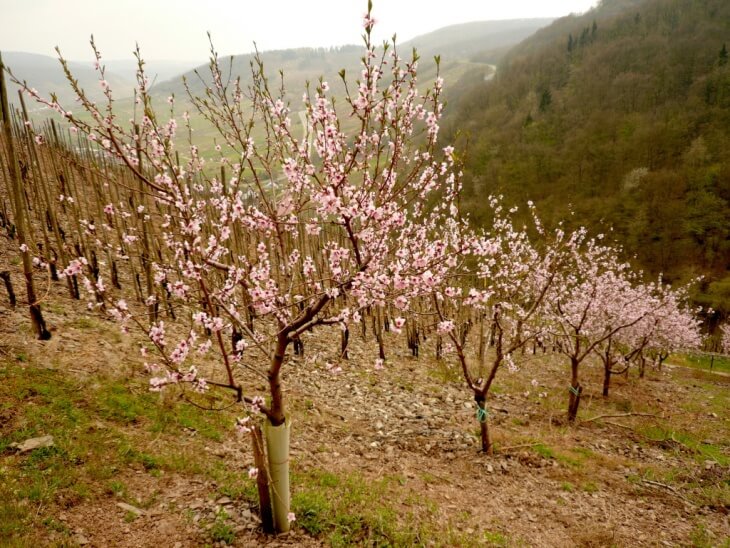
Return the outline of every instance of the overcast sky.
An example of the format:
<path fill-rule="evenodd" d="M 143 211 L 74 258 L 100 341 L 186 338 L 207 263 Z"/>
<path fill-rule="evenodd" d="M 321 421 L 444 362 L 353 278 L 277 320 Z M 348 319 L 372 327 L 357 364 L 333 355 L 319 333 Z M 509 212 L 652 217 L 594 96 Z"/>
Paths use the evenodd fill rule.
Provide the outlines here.
<path fill-rule="evenodd" d="M 93 33 L 105 59 L 130 58 L 135 42 L 139 42 L 145 59 L 172 60 L 204 60 L 208 54 L 206 31 L 211 31 L 218 52 L 224 55 L 250 52 L 255 41 L 260 50 L 337 45 L 359 43 L 362 17 L 366 9 L 367 0 L 0 0 L 0 51 L 21 51 L 54 55 L 53 48 L 58 44 L 67 60 L 91 59 L 87 38 Z M 595 5 L 597 0 L 375 0 L 373 13 L 377 23 L 375 29 L 378 40 L 389 37 L 397 31 L 399 42 L 451 24 L 472 21 L 539 17 L 555 17 L 586 11 Z"/>

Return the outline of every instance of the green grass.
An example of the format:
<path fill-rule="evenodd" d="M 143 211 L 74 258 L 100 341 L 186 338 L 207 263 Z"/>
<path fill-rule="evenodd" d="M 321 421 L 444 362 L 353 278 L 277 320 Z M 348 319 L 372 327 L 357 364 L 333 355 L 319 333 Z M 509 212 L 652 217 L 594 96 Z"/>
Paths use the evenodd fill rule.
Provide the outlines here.
<path fill-rule="evenodd" d="M 424 507 L 426 514 L 438 512 L 436 504 L 428 505 L 422 496 L 412 501 L 404 500 L 405 508 L 421 505 L 420 516 L 425 519 L 417 519 L 412 512 L 399 505 L 399 493 L 405 492 L 401 476 L 385 476 L 375 481 L 369 480 L 356 472 L 345 475 L 338 475 L 328 471 L 316 469 L 293 475 L 292 509 L 297 517 L 297 526 L 303 528 L 309 534 L 322 539 L 332 546 L 366 545 L 371 546 L 407 546 L 420 545 L 429 539 L 440 539 L 448 545 L 464 545 L 467 539 L 459 537 L 458 532 L 452 529 L 439 531 L 432 530 L 427 516 L 423 516 Z"/>
<path fill-rule="evenodd" d="M 214 542 L 223 542 L 226 544 L 232 544 L 235 539 L 235 534 L 231 526 L 226 521 L 228 515 L 225 511 L 221 509 L 216 517 L 215 521 L 212 525 L 210 532 L 211 537 Z"/>
<path fill-rule="evenodd" d="M 574 447 L 569 447 L 559 450 L 552 449 L 548 447 L 544 447 L 543 449 L 538 449 L 538 453 L 541 454 L 547 458 L 553 458 L 558 462 L 571 468 L 580 468 L 595 455 L 590 449 L 579 446 Z"/>
<path fill-rule="evenodd" d="M 486 531 L 466 532 L 460 529 L 460 523 L 437 524 L 433 518 L 439 514 L 439 504 L 422 494 L 416 495 L 408 489 L 403 477 L 398 475 L 386 475 L 374 481 L 356 472 L 337 474 L 322 469 L 313 469 L 306 472 L 294 474 L 292 482 L 292 509 L 297 517 L 296 525 L 333 548 L 357 545 L 376 546 L 468 546 L 472 545 L 507 546 L 507 537 L 498 532 Z"/>
<path fill-rule="evenodd" d="M 81 316 L 71 323 L 72 326 L 81 329 L 94 329 L 98 327 L 98 320 L 89 317 L 85 317 Z"/>
<path fill-rule="evenodd" d="M 533 446 L 532 445 L 531 449 L 540 456 L 546 459 L 551 459 L 555 457 L 553 450 L 549 447 L 543 444 L 537 444 Z"/>
<path fill-rule="evenodd" d="M 294 493 L 292 500 L 292 507 L 297 517 L 298 525 L 314 536 L 325 536 L 332 546 L 344 546 L 361 543 L 378 544 L 397 534 L 397 519 L 395 513 L 383 504 L 391 479 L 386 477 L 376 482 L 368 482 L 362 476 L 355 474 L 339 477 L 327 471 L 314 470 L 304 474 L 295 474 L 293 481 Z"/>
<path fill-rule="evenodd" d="M 457 367 L 448 363 L 443 360 L 435 361 L 434 365 L 428 369 L 429 376 L 440 383 L 455 384 L 459 384 L 464 382 L 461 370 Z"/>
<path fill-rule="evenodd" d="M 496 532 L 492 532 L 488 531 L 483 534 L 483 539 L 487 546 L 500 547 L 506 547 L 508 544 L 508 540 L 503 534 Z"/>
<path fill-rule="evenodd" d="M 709 370 L 727 373 L 730 373 L 730 356 L 712 356 L 704 354 L 678 354 L 670 356 L 668 361 L 674 364 L 704 370 Z"/>
<path fill-rule="evenodd" d="M 0 413 L 9 418 L 0 428 L 0 451 L 3 457 L 0 487 L 0 546 L 27 546 L 53 538 L 62 545 L 66 545 L 70 534 L 56 519 L 56 511 L 110 495 L 141 507 L 152 505 L 155 500 L 131 500 L 120 472 L 131 469 L 149 474 L 153 478 L 166 471 L 226 479 L 219 484 L 231 494 L 245 494 L 248 501 L 255 493 L 253 483 L 239 473 L 218 474 L 210 459 L 201 456 L 200 448 L 164 443 L 149 443 L 163 435 L 178 436 L 183 432 L 199 434 L 200 444 L 222 439 L 226 417 L 198 409 L 184 402 L 166 403 L 129 379 L 97 378 L 92 381 L 67 376 L 62 369 L 39 369 L 24 357 L 0 360 L 0 381 L 5 389 L 0 394 Z M 44 435 L 53 435 L 54 445 L 20 455 L 9 451 L 10 444 Z M 219 540 L 228 541 L 232 534 L 222 523 L 216 523 L 214 534 Z"/>
<path fill-rule="evenodd" d="M 694 548 L 730 548 L 730 538 L 720 539 L 715 538 L 707 529 L 703 523 L 698 523 L 695 527 L 691 535 L 691 543 Z"/>
<path fill-rule="evenodd" d="M 685 430 L 674 429 L 669 427 L 653 425 L 639 429 L 640 433 L 653 442 L 664 443 L 669 447 L 675 447 L 678 449 L 692 454 L 695 460 L 701 463 L 708 460 L 716 462 L 721 466 L 728 466 L 730 463 L 730 457 L 724 449 L 719 444 L 705 443 L 694 434 Z"/>

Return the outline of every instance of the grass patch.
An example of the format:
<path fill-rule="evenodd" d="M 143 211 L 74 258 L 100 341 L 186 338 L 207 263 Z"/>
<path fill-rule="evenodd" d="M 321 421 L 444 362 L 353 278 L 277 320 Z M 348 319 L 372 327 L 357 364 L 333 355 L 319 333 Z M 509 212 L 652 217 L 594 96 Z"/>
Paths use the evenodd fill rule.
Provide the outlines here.
<path fill-rule="evenodd" d="M 258 503 L 258 496 L 255 482 L 248 479 L 246 475 L 236 471 L 232 471 L 226 464 L 220 461 L 215 461 L 206 471 L 207 475 L 214 479 L 217 485 L 218 492 L 233 499 L 243 500 L 248 502 L 253 505 Z"/>
<path fill-rule="evenodd" d="M 154 432 L 171 432 L 185 429 L 189 432 L 199 434 L 206 439 L 218 442 L 223 440 L 223 425 L 224 415 L 212 412 L 205 413 L 191 405 L 184 403 L 180 403 L 172 407 L 165 405 L 155 405 L 151 418 L 153 422 L 150 429 Z"/>
<path fill-rule="evenodd" d="M 255 485 L 239 473 L 216 474 L 201 446 L 206 440 L 221 440 L 227 415 L 207 412 L 181 402 L 164 403 L 155 395 L 127 380 L 100 377 L 92 381 L 68 376 L 62 368 L 40 369 L 30 362 L 21 368 L 12 354 L 4 361 L 0 357 L 0 381 L 5 389 L 0 394 L 0 413 L 7 418 L 0 431 L 0 451 L 3 455 L 0 489 L 0 546 L 67 545 L 68 533 L 57 519 L 58 512 L 85 502 L 111 496 L 143 507 L 153 502 L 132 500 L 121 474 L 132 469 L 145 472 L 154 478 L 167 470 L 182 474 L 220 477 L 221 490 L 248 500 L 255 499 Z M 54 436 L 54 446 L 37 449 L 26 454 L 15 454 L 9 448 L 10 444 L 45 435 Z M 160 442 L 160 437 L 169 434 L 179 435 L 185 428 L 189 435 L 185 444 Z M 226 542 L 232 532 L 216 521 L 218 540 Z"/>
<path fill-rule="evenodd" d="M 691 543 L 694 548 L 712 548 L 718 546 L 715 541 L 714 537 L 707 529 L 704 524 L 701 523 L 696 525 L 691 535 Z M 720 546 L 726 546 L 730 545 L 730 541 L 727 541 Z"/>
<path fill-rule="evenodd" d="M 458 367 L 451 365 L 444 360 L 437 360 L 434 364 L 428 371 L 428 375 L 440 383 L 457 384 L 463 382 L 462 372 Z"/>
<path fill-rule="evenodd" d="M 98 401 L 102 416 L 107 419 L 124 424 L 137 422 L 140 418 L 149 413 L 149 403 L 145 401 L 149 396 L 145 398 L 132 394 L 127 386 L 119 382 L 115 382 L 103 386 L 98 393 Z"/>
<path fill-rule="evenodd" d="M 730 373 L 730 356 L 712 356 L 704 354 L 675 354 L 669 360 L 674 364 L 704 370 L 709 370 Z"/>
<path fill-rule="evenodd" d="M 683 430 L 676 430 L 669 427 L 661 426 L 649 426 L 639 429 L 640 433 L 653 442 L 661 444 L 666 448 L 670 448 L 674 447 L 678 450 L 683 450 L 693 455 L 698 462 L 703 462 L 707 460 L 711 460 L 716 462 L 722 466 L 726 466 L 730 464 L 730 459 L 720 446 L 716 444 L 704 443 L 693 434 Z"/>
<path fill-rule="evenodd" d="M 83 316 L 76 318 L 72 323 L 71 321 L 71 326 L 75 327 L 79 329 L 94 329 L 99 326 L 98 321 L 92 318 Z"/>
<path fill-rule="evenodd" d="M 215 542 L 223 542 L 226 544 L 232 544 L 235 539 L 235 534 L 232 527 L 226 522 L 228 515 L 224 510 L 220 510 L 210 530 L 211 539 Z"/>
<path fill-rule="evenodd" d="M 531 449 L 540 456 L 546 459 L 551 459 L 555 458 L 555 454 L 551 448 L 543 444 L 537 444 L 533 446 L 532 445 Z"/>
<path fill-rule="evenodd" d="M 508 539 L 502 534 L 498 532 L 494 532 L 486 531 L 483 535 L 483 540 L 488 546 L 493 547 L 506 547 L 508 544 Z"/>
<path fill-rule="evenodd" d="M 297 525 L 311 535 L 323 539 L 332 546 L 372 545 L 376 546 L 385 545 L 408 546 L 419 543 L 419 539 L 432 538 L 443 538 L 444 531 L 427 531 L 426 520 L 419 520 L 398 506 L 397 494 L 402 487 L 398 477 L 385 476 L 373 482 L 357 473 L 337 475 L 321 470 L 312 470 L 306 473 L 293 475 L 292 508 L 297 517 Z"/>

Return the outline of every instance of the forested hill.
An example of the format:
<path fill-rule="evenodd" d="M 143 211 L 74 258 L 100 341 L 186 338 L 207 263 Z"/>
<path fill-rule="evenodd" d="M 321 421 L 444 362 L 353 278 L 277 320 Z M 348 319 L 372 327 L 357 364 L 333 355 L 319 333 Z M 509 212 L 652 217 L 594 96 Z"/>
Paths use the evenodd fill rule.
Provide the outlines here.
<path fill-rule="evenodd" d="M 465 204 L 477 221 L 483 219 L 488 194 L 503 193 L 508 202 L 523 203 L 531 198 L 549 223 L 568 216 L 572 209 L 574 223 L 585 223 L 601 232 L 613 226 L 614 234 L 649 274 L 664 273 L 672 281 L 703 273 L 706 277 L 697 300 L 730 313 L 730 76 L 730 3 L 726 0 L 605 0 L 585 15 L 561 18 L 510 51 L 490 83 L 476 70 L 451 89 L 446 140 L 457 140 L 466 152 Z"/>

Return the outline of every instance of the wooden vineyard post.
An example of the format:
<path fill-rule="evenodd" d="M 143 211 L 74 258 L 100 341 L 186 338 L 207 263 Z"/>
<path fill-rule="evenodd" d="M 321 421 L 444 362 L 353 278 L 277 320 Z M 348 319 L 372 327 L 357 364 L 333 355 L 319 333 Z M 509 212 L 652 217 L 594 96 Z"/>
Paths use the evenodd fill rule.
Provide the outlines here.
<path fill-rule="evenodd" d="M 0 103 L 2 115 L 3 134 L 8 153 L 8 169 L 11 192 L 12 203 L 19 246 L 20 247 L 31 319 L 33 327 L 39 340 L 47 340 L 51 338 L 51 334 L 47 329 L 41 311 L 41 307 L 37 300 L 32 277 L 33 273 L 30 254 L 26 241 L 26 225 L 24 195 L 20 185 L 20 176 L 18 162 L 14 146 L 11 125 L 10 112 L 5 80 L 5 67 L 0 54 Z"/>

